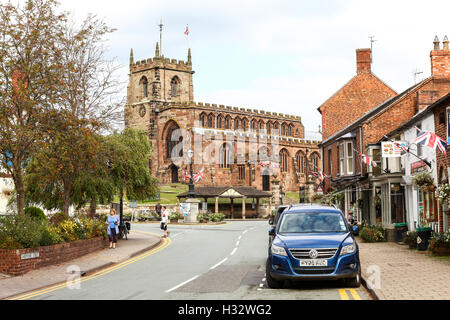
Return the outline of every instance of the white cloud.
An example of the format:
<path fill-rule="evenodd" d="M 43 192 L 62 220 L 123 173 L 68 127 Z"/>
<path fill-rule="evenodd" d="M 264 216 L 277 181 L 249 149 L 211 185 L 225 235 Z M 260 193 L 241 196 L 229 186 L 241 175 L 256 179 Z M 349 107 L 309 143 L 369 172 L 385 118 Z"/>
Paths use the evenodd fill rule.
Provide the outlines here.
<path fill-rule="evenodd" d="M 166 57 L 186 60 L 187 42 L 183 34 L 185 25 L 189 24 L 191 31 L 190 44 L 193 54 L 195 100 L 300 115 L 307 129 L 316 130 L 322 119 L 315 109 L 351 78 L 356 72 L 355 49 L 370 47 L 368 36 L 375 35 L 373 72 L 399 93 L 413 84 L 413 70 L 420 69 L 423 77 L 430 75 L 429 54 L 435 34 L 441 39 L 446 33 L 450 36 L 448 20 L 449 1 L 430 0 L 425 3 L 417 0 L 401 1 L 384 0 L 320 1 L 239 1 L 235 0 L 219 1 L 155 1 L 133 0 L 124 1 L 88 0 L 62 0 L 62 7 L 75 12 L 79 20 L 89 12 L 97 13 L 111 26 L 119 30 L 110 37 L 111 56 L 117 56 L 123 65 L 127 67 L 130 47 L 134 49 L 136 59 L 144 59 L 153 56 L 155 42 L 159 40 L 158 22 L 162 16 L 165 25 L 163 50 Z M 122 78 L 127 79 L 127 71 L 125 67 Z"/>

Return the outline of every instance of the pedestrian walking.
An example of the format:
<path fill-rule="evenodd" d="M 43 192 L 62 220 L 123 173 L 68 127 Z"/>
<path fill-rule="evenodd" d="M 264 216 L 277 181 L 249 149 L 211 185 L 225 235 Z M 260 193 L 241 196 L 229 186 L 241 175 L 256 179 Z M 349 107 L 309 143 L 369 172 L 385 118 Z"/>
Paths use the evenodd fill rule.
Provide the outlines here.
<path fill-rule="evenodd" d="M 164 231 L 164 236 L 162 237 L 166 238 L 167 237 L 169 233 L 167 229 L 167 227 L 169 220 L 169 210 L 165 207 L 167 206 L 163 206 L 162 208 L 163 210 L 161 220 L 160 228 Z"/>
<path fill-rule="evenodd" d="M 120 222 L 119 218 L 116 214 L 116 210 L 112 208 L 110 210 L 110 214 L 107 218 L 106 224 L 108 225 L 108 235 L 110 244 L 109 248 L 111 249 L 115 249 L 116 248 L 117 238 L 118 233 L 119 235 L 119 230 L 118 226 Z"/>
<path fill-rule="evenodd" d="M 162 207 L 159 201 L 155 207 L 155 210 L 159 217 L 161 218 L 161 211 Z"/>

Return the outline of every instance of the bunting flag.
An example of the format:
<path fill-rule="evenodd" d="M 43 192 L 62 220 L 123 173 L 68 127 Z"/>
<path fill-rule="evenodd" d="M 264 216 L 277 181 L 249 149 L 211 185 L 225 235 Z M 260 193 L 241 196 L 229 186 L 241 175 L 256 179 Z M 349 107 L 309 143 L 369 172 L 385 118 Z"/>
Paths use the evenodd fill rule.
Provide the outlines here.
<path fill-rule="evenodd" d="M 200 181 L 203 177 L 204 173 L 204 167 L 202 167 L 202 168 L 198 173 L 194 175 L 193 179 L 194 183 L 196 183 Z"/>
<path fill-rule="evenodd" d="M 419 132 L 415 141 L 416 144 L 421 144 L 430 147 L 434 149 L 439 148 L 439 149 L 445 156 L 446 152 L 446 149 L 447 145 L 446 141 L 441 138 L 434 133 L 429 131 L 423 131 L 420 129 L 416 127 L 416 128 Z"/>
<path fill-rule="evenodd" d="M 312 172 L 313 175 L 317 177 L 320 181 L 321 184 L 327 177 L 328 179 L 328 176 L 322 171 L 317 171 L 319 172 Z"/>
<path fill-rule="evenodd" d="M 368 156 L 364 154 L 360 153 L 359 154 L 362 160 L 362 162 L 366 164 L 367 165 L 374 166 L 372 167 L 377 167 L 377 166 L 376 162 L 375 162 Z"/>
<path fill-rule="evenodd" d="M 189 34 L 189 30 L 188 26 L 186 26 L 186 30 L 185 30 L 184 34 L 188 36 Z"/>
<path fill-rule="evenodd" d="M 408 153 L 408 148 L 404 145 L 402 145 L 396 142 L 394 142 L 394 145 L 398 148 L 399 148 L 403 151 L 407 153 Z"/>
<path fill-rule="evenodd" d="M 190 175 L 183 167 L 182 172 L 182 177 L 184 181 L 189 181 L 190 179 Z"/>

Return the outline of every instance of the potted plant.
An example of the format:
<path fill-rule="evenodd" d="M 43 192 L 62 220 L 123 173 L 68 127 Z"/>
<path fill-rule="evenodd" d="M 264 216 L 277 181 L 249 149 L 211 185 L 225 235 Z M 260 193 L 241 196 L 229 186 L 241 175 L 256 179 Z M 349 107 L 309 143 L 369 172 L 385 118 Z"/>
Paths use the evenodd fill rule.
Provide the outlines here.
<path fill-rule="evenodd" d="M 450 255 L 450 231 L 448 231 L 444 233 L 434 233 L 431 239 L 430 240 L 430 249 L 434 255 Z"/>
<path fill-rule="evenodd" d="M 403 240 L 404 243 L 407 244 L 410 249 L 415 249 L 417 246 L 417 242 L 416 244 L 417 238 L 417 232 L 413 231 L 408 231 L 405 236 Z"/>
<path fill-rule="evenodd" d="M 181 218 L 179 213 L 177 212 L 173 212 L 169 215 L 169 219 L 171 223 L 178 223 L 178 219 L 180 219 Z"/>

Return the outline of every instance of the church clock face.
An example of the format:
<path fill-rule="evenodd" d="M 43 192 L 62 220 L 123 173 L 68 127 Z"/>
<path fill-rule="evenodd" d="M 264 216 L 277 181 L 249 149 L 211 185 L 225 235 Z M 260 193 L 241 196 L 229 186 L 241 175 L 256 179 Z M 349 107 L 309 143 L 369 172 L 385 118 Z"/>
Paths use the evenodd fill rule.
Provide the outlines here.
<path fill-rule="evenodd" d="M 139 115 L 142 117 L 144 117 L 146 113 L 146 110 L 145 106 L 141 106 L 139 110 Z"/>

